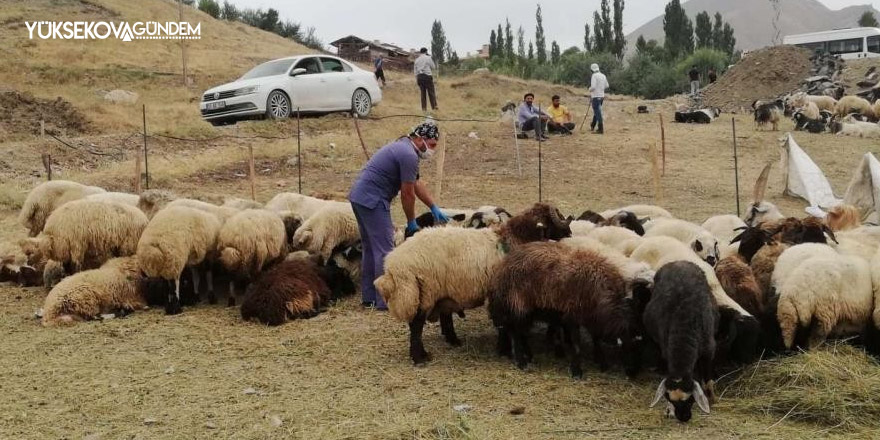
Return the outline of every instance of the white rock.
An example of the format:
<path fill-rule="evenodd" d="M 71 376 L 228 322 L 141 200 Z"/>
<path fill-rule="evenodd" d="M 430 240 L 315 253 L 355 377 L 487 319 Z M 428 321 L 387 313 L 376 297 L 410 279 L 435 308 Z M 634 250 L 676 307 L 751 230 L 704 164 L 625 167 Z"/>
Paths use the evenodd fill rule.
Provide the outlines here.
<path fill-rule="evenodd" d="M 461 404 L 457 405 L 453 406 L 454 411 L 459 412 L 464 412 L 468 411 L 472 409 L 471 405 L 465 404 Z"/>
<path fill-rule="evenodd" d="M 253 388 L 247 388 L 243 390 L 243 394 L 248 395 L 252 395 L 257 393 L 257 390 Z"/>
<path fill-rule="evenodd" d="M 475 139 L 479 140 L 478 134 L 475 132 L 470 132 L 468 135 L 469 138 Z"/>
<path fill-rule="evenodd" d="M 157 423 L 158 421 L 157 419 L 153 418 L 145 418 L 143 422 L 146 425 L 153 425 Z"/>
<path fill-rule="evenodd" d="M 136 93 L 120 89 L 116 89 L 111 91 L 104 94 L 104 99 L 111 102 L 119 104 L 120 103 L 136 103 L 140 96 Z"/>
<path fill-rule="evenodd" d="M 213 422 L 210 421 L 205 423 L 205 427 L 209 429 L 216 429 L 217 427 L 217 425 Z"/>

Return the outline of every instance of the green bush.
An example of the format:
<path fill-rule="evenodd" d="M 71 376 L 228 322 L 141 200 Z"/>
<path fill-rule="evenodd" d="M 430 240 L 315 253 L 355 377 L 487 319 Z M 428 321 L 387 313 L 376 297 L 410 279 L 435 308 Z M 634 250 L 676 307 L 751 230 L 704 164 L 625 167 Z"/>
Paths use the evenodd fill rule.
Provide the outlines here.
<path fill-rule="evenodd" d="M 707 73 L 709 68 L 713 67 L 719 75 L 725 70 L 730 60 L 729 56 L 724 52 L 707 48 L 703 48 L 697 50 L 692 54 L 677 64 L 675 69 L 681 77 L 685 77 L 692 66 L 696 65 L 697 69 L 699 70 L 704 83 L 707 82 Z"/>
<path fill-rule="evenodd" d="M 219 18 L 221 9 L 219 3 L 214 0 L 199 0 L 198 5 L 198 9 L 208 14 L 214 18 Z"/>

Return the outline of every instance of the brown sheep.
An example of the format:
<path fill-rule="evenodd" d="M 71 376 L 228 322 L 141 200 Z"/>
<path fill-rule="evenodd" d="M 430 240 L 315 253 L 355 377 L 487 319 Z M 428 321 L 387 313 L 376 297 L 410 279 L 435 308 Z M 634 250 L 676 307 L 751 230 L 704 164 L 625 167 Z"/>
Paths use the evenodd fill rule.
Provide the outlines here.
<path fill-rule="evenodd" d="M 637 361 L 633 361 L 633 345 L 638 335 L 639 314 L 627 297 L 627 284 L 622 273 L 598 251 L 571 247 L 560 243 L 537 242 L 523 245 L 511 251 L 496 270 L 490 284 L 489 310 L 492 321 L 499 332 L 499 352 L 505 353 L 510 342 L 517 367 L 524 369 L 530 360 L 531 354 L 527 340 L 532 323 L 536 319 L 560 321 L 570 341 L 571 360 L 570 371 L 573 377 L 582 377 L 580 362 L 580 326 L 587 327 L 593 339 L 594 358 L 603 370 L 607 369 L 600 341 L 607 339 L 623 341 L 625 355 L 630 357 L 626 367 L 628 375 L 633 376 L 638 370 Z"/>
<path fill-rule="evenodd" d="M 843 231 L 857 228 L 861 226 L 861 214 L 858 208 L 851 205 L 842 204 L 833 207 L 828 212 L 825 218 L 825 224 L 833 231 Z"/>
<path fill-rule="evenodd" d="M 760 249 L 753 257 L 750 264 L 753 274 L 766 299 L 773 295 L 771 282 L 772 274 L 775 268 L 775 263 L 784 250 L 790 247 L 789 245 L 780 243 L 770 243 Z"/>
<path fill-rule="evenodd" d="M 764 298 L 763 292 L 757 281 L 751 268 L 740 254 L 734 254 L 719 261 L 715 268 L 716 275 L 724 290 L 730 297 L 751 314 L 755 316 L 761 316 L 763 312 Z"/>

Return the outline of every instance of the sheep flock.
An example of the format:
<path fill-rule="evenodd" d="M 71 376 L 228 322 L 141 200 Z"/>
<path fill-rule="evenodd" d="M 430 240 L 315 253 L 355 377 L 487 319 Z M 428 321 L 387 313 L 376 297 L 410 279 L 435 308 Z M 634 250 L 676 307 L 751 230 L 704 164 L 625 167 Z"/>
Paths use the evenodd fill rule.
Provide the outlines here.
<path fill-rule="evenodd" d="M 422 340 L 426 322 L 439 322 L 440 333 L 450 346 L 462 345 L 453 320 L 485 305 L 497 338 L 496 352 L 523 370 L 533 361 L 533 346 L 539 342 L 568 361 L 572 377 L 584 376 L 582 329 L 590 336 L 591 358 L 601 371 L 612 370 L 618 362 L 630 379 L 652 368 L 662 373 L 652 406 L 663 400 L 668 415 L 684 423 L 691 419 L 693 404 L 706 414 L 720 397 L 714 386 L 721 373 L 769 357 L 814 348 L 831 338 L 845 338 L 873 355 L 880 352 L 880 226 L 861 223 L 859 211 L 845 204 L 833 208 L 826 217 L 785 217 L 773 203 L 757 200 L 742 219 L 732 215 L 715 215 L 696 225 L 659 206 L 635 205 L 567 214 L 542 202 L 516 214 L 490 204 L 472 209 L 446 209 L 452 222 L 434 226 L 431 216 L 420 216 L 421 230 L 409 238 L 396 234 L 396 248 L 386 257 L 384 274 L 373 283 L 388 304 L 390 317 L 409 326 L 409 356 L 415 365 L 425 365 L 433 359 Z M 214 304 L 220 292 L 227 292 L 227 307 L 237 306 L 236 292 L 244 293 L 239 305 L 242 319 L 273 326 L 322 313 L 332 302 L 356 292 L 360 283 L 360 238 L 350 204 L 291 193 L 280 193 L 265 204 L 231 198 L 221 205 L 181 197 L 163 190 L 149 190 L 139 195 L 115 193 L 69 181 L 51 181 L 31 190 L 18 219 L 30 237 L 20 241 L 20 255 L 0 256 L 0 282 L 45 286 L 48 292 L 38 316 L 44 326 L 60 326 L 128 314 L 159 305 L 171 316 L 203 302 Z M 537 323 L 546 336 L 532 338 Z"/>

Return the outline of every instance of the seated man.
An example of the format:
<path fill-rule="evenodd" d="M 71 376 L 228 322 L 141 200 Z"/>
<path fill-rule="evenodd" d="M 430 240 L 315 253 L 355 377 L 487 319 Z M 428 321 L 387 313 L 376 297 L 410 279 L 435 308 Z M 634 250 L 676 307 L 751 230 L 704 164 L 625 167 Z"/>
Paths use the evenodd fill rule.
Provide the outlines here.
<path fill-rule="evenodd" d="M 522 131 L 535 130 L 536 138 L 540 140 L 549 140 L 544 134 L 546 123 L 550 118 L 548 114 L 537 107 L 533 106 L 534 96 L 532 93 L 525 93 L 523 102 L 520 106 L 518 112 L 518 122 Z"/>
<path fill-rule="evenodd" d="M 572 134 L 572 131 L 575 127 L 575 123 L 573 123 L 571 114 L 567 108 L 560 104 L 560 98 L 557 94 L 552 97 L 552 104 L 547 111 L 551 119 L 548 122 L 548 131 L 551 133 Z"/>

